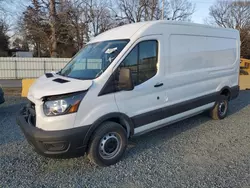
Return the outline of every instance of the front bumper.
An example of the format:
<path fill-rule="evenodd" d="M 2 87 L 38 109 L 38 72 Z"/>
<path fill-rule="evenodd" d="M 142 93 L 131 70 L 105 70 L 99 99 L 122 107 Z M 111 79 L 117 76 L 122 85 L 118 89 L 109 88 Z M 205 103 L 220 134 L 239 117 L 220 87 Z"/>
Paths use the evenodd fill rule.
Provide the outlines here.
<path fill-rule="evenodd" d="M 20 127 L 24 134 L 30 145 L 32 145 L 36 152 L 42 155 L 50 157 L 72 156 L 81 155 L 85 153 L 86 147 L 86 143 L 84 143 L 85 137 L 88 131 L 90 126 L 85 126 L 78 128 L 56 131 L 46 131 L 35 127 L 35 118 L 34 111 L 32 114 L 32 109 L 27 106 L 23 108 L 20 112 L 17 117 L 17 123 Z"/>
<path fill-rule="evenodd" d="M 5 101 L 4 97 L 4 93 L 2 89 L 0 87 L 0 104 L 4 103 Z"/>

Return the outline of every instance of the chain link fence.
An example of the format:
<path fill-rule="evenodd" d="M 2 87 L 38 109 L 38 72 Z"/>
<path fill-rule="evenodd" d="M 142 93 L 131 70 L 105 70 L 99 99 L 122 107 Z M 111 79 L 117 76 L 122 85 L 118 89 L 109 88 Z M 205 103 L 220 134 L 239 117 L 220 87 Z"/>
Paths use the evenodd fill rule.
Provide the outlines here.
<path fill-rule="evenodd" d="M 47 72 L 56 71 L 62 69 L 70 60 L 70 58 L 6 58 L 0 57 L 0 79 L 15 79 L 32 78 L 36 78 L 42 75 Z"/>

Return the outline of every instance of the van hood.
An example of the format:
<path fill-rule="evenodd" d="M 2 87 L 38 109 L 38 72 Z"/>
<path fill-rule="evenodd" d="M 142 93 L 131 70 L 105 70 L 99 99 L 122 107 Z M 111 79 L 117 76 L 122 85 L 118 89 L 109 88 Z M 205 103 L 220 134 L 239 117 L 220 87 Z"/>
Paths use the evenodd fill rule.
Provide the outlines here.
<path fill-rule="evenodd" d="M 48 73 L 42 76 L 36 80 L 30 88 L 28 94 L 28 98 L 31 99 L 41 99 L 42 97 L 49 96 L 65 94 L 75 92 L 87 90 L 90 88 L 94 81 L 90 80 L 80 80 L 67 77 L 61 76 L 52 72 L 53 73 Z"/>

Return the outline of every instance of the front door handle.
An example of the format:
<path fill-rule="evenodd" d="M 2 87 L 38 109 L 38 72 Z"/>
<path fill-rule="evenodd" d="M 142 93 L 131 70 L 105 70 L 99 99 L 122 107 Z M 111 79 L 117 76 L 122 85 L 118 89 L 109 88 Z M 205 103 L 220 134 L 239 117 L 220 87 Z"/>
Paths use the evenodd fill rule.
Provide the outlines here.
<path fill-rule="evenodd" d="M 164 85 L 163 83 L 157 83 L 157 84 L 153 86 L 155 87 L 160 87 Z"/>

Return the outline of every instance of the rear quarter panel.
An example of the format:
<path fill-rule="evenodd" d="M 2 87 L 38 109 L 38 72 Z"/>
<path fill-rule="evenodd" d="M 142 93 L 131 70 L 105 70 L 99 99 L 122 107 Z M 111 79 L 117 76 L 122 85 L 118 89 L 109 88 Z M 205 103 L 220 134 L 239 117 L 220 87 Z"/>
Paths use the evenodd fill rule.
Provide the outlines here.
<path fill-rule="evenodd" d="M 197 26 L 190 26 L 176 25 L 174 26 L 170 26 L 164 36 L 167 56 L 166 61 L 167 65 L 165 71 L 166 94 L 168 98 L 168 105 L 170 105 L 219 91 L 225 86 L 232 87 L 238 85 L 239 79 L 240 49 L 239 35 L 237 31 Z"/>

